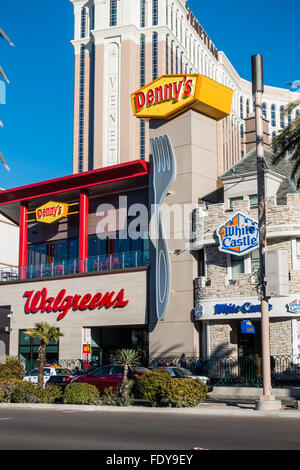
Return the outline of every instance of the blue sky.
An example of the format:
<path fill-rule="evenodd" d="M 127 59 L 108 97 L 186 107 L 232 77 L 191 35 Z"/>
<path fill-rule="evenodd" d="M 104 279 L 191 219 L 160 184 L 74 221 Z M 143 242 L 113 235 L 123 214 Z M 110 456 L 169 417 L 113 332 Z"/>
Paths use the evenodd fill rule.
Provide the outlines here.
<path fill-rule="evenodd" d="M 74 63 L 72 46 L 70 42 L 73 37 L 73 8 L 69 0 L 31 1 L 17 0 L 13 1 L 2 1 L 0 6 L 1 26 L 17 46 L 13 49 L 5 41 L 0 41 L 0 62 L 11 82 L 7 88 L 6 105 L 0 105 L 0 118 L 6 127 L 0 130 L 0 149 L 11 168 L 11 172 L 7 172 L 0 164 L 0 187 L 10 188 L 72 173 L 73 83 Z M 300 37 L 298 25 L 300 9 L 299 2 L 288 3 L 284 8 L 279 0 L 263 0 L 259 3 L 261 19 L 256 21 L 256 7 L 251 10 L 251 3 L 243 10 L 241 2 L 236 0 L 207 2 L 196 0 L 189 0 L 188 4 L 219 50 L 224 51 L 241 76 L 247 79 L 251 78 L 251 55 L 259 53 L 264 55 L 265 81 L 268 85 L 284 87 L 287 82 L 300 79 Z"/>

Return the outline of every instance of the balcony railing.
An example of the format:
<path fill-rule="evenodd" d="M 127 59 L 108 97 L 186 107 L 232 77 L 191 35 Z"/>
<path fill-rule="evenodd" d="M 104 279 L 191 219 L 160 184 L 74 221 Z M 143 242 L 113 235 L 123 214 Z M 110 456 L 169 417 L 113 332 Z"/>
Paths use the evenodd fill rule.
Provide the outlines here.
<path fill-rule="evenodd" d="M 149 265 L 149 251 L 135 251 L 133 252 L 114 253 L 116 254 L 94 256 L 83 259 L 78 258 L 70 260 L 66 260 L 48 263 L 41 263 L 36 265 L 20 266 L 5 268 L 0 269 L 0 282 L 24 280 L 25 279 L 32 279 L 72 275 L 80 273 L 96 273 L 140 267 Z"/>

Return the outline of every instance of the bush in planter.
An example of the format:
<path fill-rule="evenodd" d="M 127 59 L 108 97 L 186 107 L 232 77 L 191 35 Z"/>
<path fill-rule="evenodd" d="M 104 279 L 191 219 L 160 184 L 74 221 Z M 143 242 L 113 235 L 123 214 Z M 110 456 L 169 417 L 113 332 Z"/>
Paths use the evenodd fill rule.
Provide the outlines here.
<path fill-rule="evenodd" d="M 156 369 L 143 374 L 137 381 L 136 388 L 139 397 L 150 402 L 154 406 L 158 406 L 161 400 L 167 397 L 167 392 L 173 380 L 169 374 L 165 369 Z"/>
<path fill-rule="evenodd" d="M 42 387 L 37 384 L 32 383 L 24 381 L 22 381 L 16 385 L 11 395 L 11 402 L 16 403 L 53 403 L 62 396 L 62 392 L 59 387 L 52 385 L 46 388 Z"/>
<path fill-rule="evenodd" d="M 207 386 L 198 380 L 186 378 L 182 379 L 178 378 L 173 378 L 166 392 L 166 395 L 170 402 L 171 406 L 178 407 L 193 407 L 197 405 L 203 401 L 206 397 L 208 391 Z"/>
<path fill-rule="evenodd" d="M 133 404 L 134 398 L 132 392 L 134 384 L 134 381 L 130 380 L 132 381 L 128 381 L 127 388 L 127 392 L 128 393 L 124 394 L 123 386 L 124 385 L 120 384 L 118 391 L 117 391 L 111 387 L 105 389 L 100 399 L 101 405 L 108 406 L 129 406 Z"/>
<path fill-rule="evenodd" d="M 23 381 L 22 380 L 14 379 L 0 379 L 0 402 L 10 403 L 12 395 L 17 385 L 23 383 Z"/>
<path fill-rule="evenodd" d="M 3 379 L 8 378 L 12 378 L 21 379 L 23 372 L 24 374 L 24 369 L 22 364 L 20 360 L 16 358 L 10 357 L 9 356 L 4 364 L 0 364 L 0 378 Z"/>
<path fill-rule="evenodd" d="M 79 383 L 72 383 L 65 388 L 63 399 L 64 404 L 95 404 L 99 403 L 100 398 L 100 394 L 98 390 L 95 386 L 89 384 L 83 383 L 77 382 Z"/>
<path fill-rule="evenodd" d="M 62 392 L 58 387 L 54 386 L 48 387 L 45 390 L 44 388 L 32 383 L 20 380 L 15 379 L 11 379 L 7 380 L 3 379 L 0 382 L 0 402 L 25 403 L 52 403 L 58 399 L 62 396 Z"/>

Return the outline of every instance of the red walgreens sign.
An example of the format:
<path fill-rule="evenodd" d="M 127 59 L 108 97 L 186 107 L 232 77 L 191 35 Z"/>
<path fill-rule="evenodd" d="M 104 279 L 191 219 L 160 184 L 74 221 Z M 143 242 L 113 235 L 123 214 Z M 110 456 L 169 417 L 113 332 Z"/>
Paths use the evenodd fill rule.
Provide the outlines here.
<path fill-rule="evenodd" d="M 105 308 L 119 308 L 127 306 L 130 300 L 125 300 L 125 290 L 121 289 L 117 295 L 114 291 L 103 293 L 97 293 L 94 295 L 88 293 L 84 295 L 66 295 L 66 290 L 62 289 L 56 297 L 48 297 L 47 290 L 48 289 L 44 288 L 40 291 L 26 291 L 23 296 L 28 298 L 25 304 L 25 313 L 27 314 L 41 312 L 41 313 L 62 312 L 58 315 L 57 320 L 63 319 L 71 308 L 74 311 L 80 310 L 81 311 Z"/>

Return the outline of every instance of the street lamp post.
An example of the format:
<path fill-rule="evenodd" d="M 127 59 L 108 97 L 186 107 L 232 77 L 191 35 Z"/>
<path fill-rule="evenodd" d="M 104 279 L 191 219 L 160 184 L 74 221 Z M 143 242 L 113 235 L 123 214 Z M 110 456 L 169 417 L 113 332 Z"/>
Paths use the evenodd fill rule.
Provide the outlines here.
<path fill-rule="evenodd" d="M 256 133 L 257 174 L 258 198 L 259 243 L 260 269 L 259 276 L 261 307 L 262 354 L 263 378 L 263 393 L 256 405 L 256 409 L 277 409 L 281 408 L 281 402 L 276 400 L 272 393 L 271 378 L 270 353 L 269 324 L 269 300 L 266 295 L 265 274 L 265 253 L 267 244 L 266 231 L 266 215 L 265 192 L 264 144 L 263 133 L 262 99 L 264 91 L 263 66 L 263 58 L 260 54 L 252 57 L 252 83 L 253 97 L 255 101 Z"/>

